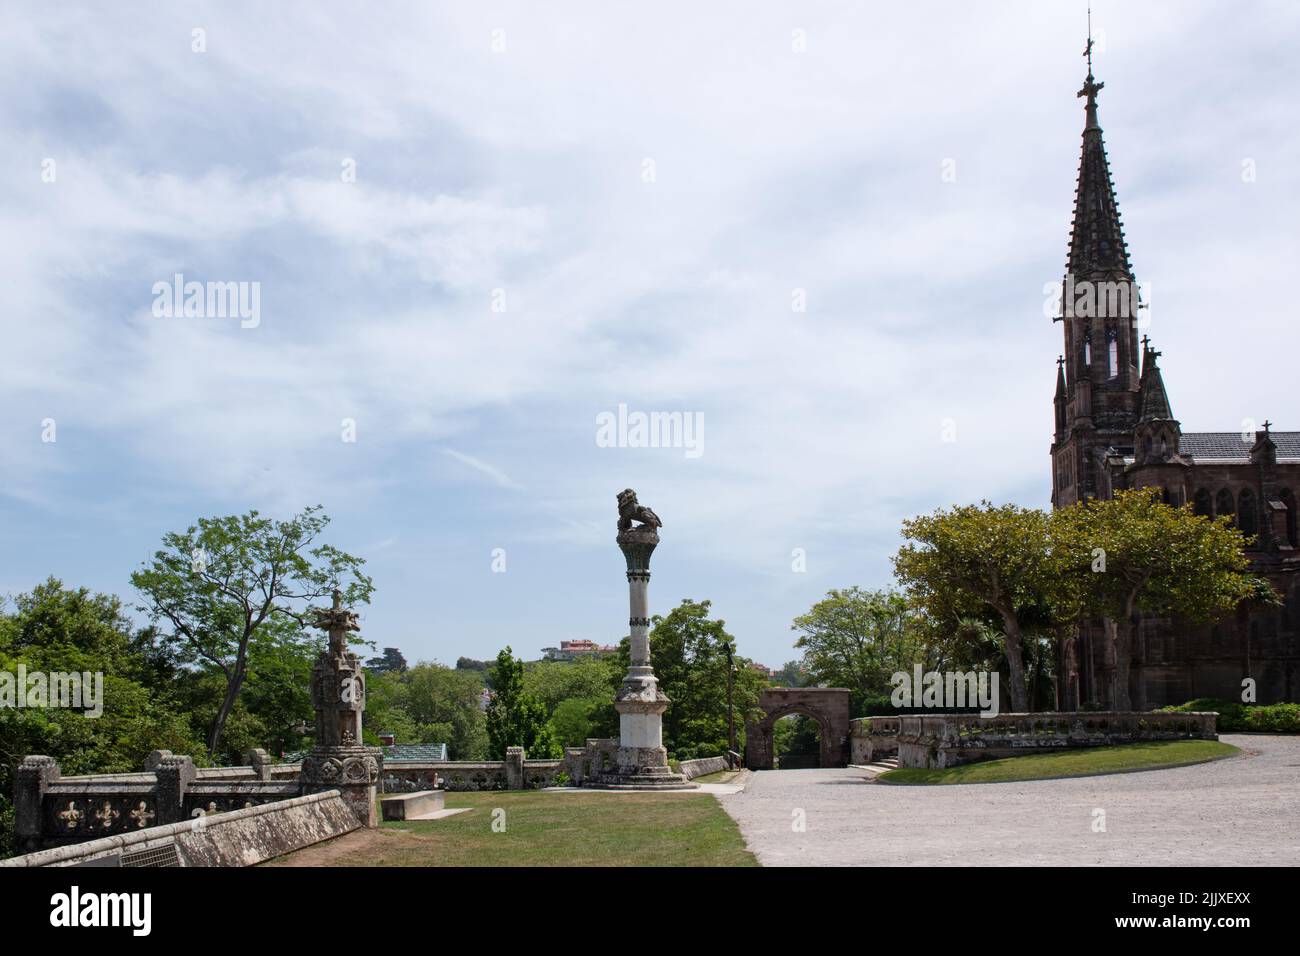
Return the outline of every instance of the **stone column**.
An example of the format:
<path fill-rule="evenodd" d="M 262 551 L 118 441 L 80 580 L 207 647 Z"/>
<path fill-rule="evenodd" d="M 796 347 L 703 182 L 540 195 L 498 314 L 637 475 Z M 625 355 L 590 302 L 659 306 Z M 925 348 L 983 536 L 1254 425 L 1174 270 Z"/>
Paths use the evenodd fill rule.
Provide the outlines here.
<path fill-rule="evenodd" d="M 662 741 L 662 716 L 671 702 L 659 688 L 651 666 L 649 640 L 648 586 L 650 576 L 650 558 L 660 539 L 656 529 L 662 525 L 653 512 L 637 503 L 635 493 L 629 489 L 619 496 L 620 510 L 619 532 L 616 539 L 626 561 L 630 611 L 629 628 L 630 668 L 616 696 L 614 705 L 620 720 L 620 733 L 614 772 L 598 774 L 594 785 L 622 789 L 683 789 L 697 786 L 671 771 Z"/>
<path fill-rule="evenodd" d="M 174 755 L 169 752 L 162 752 L 167 754 L 159 758 L 154 770 L 156 781 L 156 817 L 154 825 L 161 825 L 181 822 L 185 821 L 184 804 L 186 791 L 191 783 L 196 779 L 197 773 L 191 758 L 185 755 Z"/>
<path fill-rule="evenodd" d="M 316 746 L 303 760 L 299 781 L 302 795 L 336 789 L 364 827 L 377 827 L 379 822 L 376 808 L 382 763 L 382 750 L 363 746 L 361 733 L 365 699 L 364 675 L 359 658 L 346 650 L 347 632 L 358 630 L 355 614 L 342 608 L 340 592 L 335 591 L 332 609 L 318 614 L 316 625 L 329 632 L 329 648 L 319 656 L 313 671 L 311 693 L 316 715 Z"/>
<path fill-rule="evenodd" d="M 34 852 L 44 848 L 43 829 L 44 825 L 43 806 L 44 797 L 50 783 L 60 778 L 60 768 L 52 757 L 41 755 L 26 755 L 16 770 L 14 788 L 15 825 L 15 842 L 19 853 Z"/>
<path fill-rule="evenodd" d="M 517 746 L 507 747 L 504 764 L 507 790 L 522 790 L 526 788 L 525 769 L 525 753 L 524 748 Z"/>

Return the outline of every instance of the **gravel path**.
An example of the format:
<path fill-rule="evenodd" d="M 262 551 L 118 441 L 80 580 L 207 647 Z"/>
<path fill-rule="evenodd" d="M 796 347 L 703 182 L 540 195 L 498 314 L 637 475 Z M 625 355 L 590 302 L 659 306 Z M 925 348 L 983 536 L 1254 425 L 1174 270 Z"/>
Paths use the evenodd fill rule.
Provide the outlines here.
<path fill-rule="evenodd" d="M 737 822 L 750 848 L 767 865 L 1300 865 L 1300 737 L 1224 734 L 1220 739 L 1246 751 L 1241 756 L 1183 768 L 1074 779 L 1017 783 L 934 786 L 902 786 L 868 783 L 863 771 L 848 769 L 770 771 L 750 774 L 744 792 L 717 797 Z M 1095 810 L 1104 810 L 1105 832 L 1094 832 Z M 793 831 L 801 810 L 806 831 Z"/>

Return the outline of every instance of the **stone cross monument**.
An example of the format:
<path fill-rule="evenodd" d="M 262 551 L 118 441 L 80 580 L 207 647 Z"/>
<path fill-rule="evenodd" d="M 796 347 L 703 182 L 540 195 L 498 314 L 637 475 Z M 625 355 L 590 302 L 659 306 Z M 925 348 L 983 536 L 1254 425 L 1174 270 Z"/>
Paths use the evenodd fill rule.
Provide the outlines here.
<path fill-rule="evenodd" d="M 662 744 L 662 716 L 670 702 L 658 687 L 650 661 L 648 591 L 650 557 L 660 540 L 657 531 L 663 524 L 652 510 L 639 504 L 634 490 L 628 489 L 617 495 L 619 512 L 617 542 L 626 560 L 630 603 L 630 668 L 616 696 L 614 705 L 620 719 L 620 734 L 614 769 L 598 776 L 596 786 L 620 789 L 683 789 L 697 786 L 669 769 L 666 750 Z"/>
<path fill-rule="evenodd" d="M 381 769 L 382 751 L 362 745 L 362 717 L 365 707 L 364 673 L 359 658 L 347 650 L 347 633 L 359 630 L 356 614 L 343 608 L 341 593 L 335 589 L 332 609 L 318 612 L 313 625 L 329 632 L 328 649 L 321 653 L 313 669 L 311 689 L 312 702 L 316 713 L 314 749 L 303 759 L 300 780 L 303 795 L 336 788 L 364 826 L 378 826 L 375 806 Z"/>

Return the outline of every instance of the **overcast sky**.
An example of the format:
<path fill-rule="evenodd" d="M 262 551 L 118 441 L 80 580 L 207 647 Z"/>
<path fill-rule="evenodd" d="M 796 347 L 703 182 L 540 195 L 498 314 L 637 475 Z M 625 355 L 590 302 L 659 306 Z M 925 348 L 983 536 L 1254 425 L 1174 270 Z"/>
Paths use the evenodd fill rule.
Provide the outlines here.
<path fill-rule="evenodd" d="M 1046 507 L 1058 326 L 1044 316 L 1044 287 L 1062 277 L 1080 142 L 1084 3 L 464 3 L 32 4 L 9 11 L 0 39 L 0 269 L 0 592 L 26 592 L 48 575 L 134 600 L 128 577 L 168 533 L 204 516 L 259 510 L 280 517 L 317 502 L 334 518 L 327 540 L 366 559 L 377 588 L 362 634 L 415 660 L 490 656 L 507 643 L 527 658 L 567 637 L 613 642 L 626 633 L 626 584 L 614 537 L 615 493 L 630 485 L 665 521 L 649 596 L 658 614 L 685 598 L 711 598 L 745 654 L 776 667 L 794 656 L 789 622 L 833 586 L 886 586 L 903 517 L 981 498 Z M 1151 296 L 1151 325 L 1175 413 L 1186 429 L 1236 431 L 1247 418 L 1297 430 L 1295 273 L 1300 256 L 1300 125 L 1297 121 L 1299 6 L 1291 2 L 1102 2 L 1093 11 L 1101 118 L 1135 270 Z M 624 403 L 630 411 L 685 412 L 704 420 L 699 449 L 599 447 L 596 420 Z M 189 281 L 257 283 L 258 320 L 155 315 L 155 285 L 180 273 Z"/>

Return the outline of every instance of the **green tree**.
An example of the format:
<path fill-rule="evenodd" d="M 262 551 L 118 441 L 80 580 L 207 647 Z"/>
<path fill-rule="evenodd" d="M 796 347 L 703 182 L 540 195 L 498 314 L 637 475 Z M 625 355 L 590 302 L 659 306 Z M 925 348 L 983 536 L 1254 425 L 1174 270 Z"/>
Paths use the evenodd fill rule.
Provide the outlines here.
<path fill-rule="evenodd" d="M 405 690 L 404 707 L 418 726 L 419 743 L 448 743 L 451 759 L 462 760 L 482 759 L 487 755 L 488 741 L 484 715 L 480 705 L 482 686 L 478 672 L 458 670 L 433 662 L 421 662 L 401 675 Z"/>
<path fill-rule="evenodd" d="M 907 541 L 894 558 L 895 573 L 913 601 L 937 622 L 953 622 L 964 617 L 981 617 L 990 613 L 1000 626 L 1002 650 L 1008 667 L 1012 711 L 1023 712 L 1029 708 L 1025 674 L 1024 646 L 1026 625 L 1049 609 L 1056 620 L 1072 619 L 1071 592 L 1065 576 L 1062 553 L 1053 547 L 1046 513 L 1013 505 L 995 506 L 986 501 L 977 506 L 960 506 L 904 521 L 903 534 Z"/>
<path fill-rule="evenodd" d="M 135 639 L 118 597 L 65 587 L 52 577 L 28 593 L 15 597 L 13 610 L 0 605 L 0 670 L 15 675 L 21 663 L 29 673 L 63 671 L 102 675 L 102 714 L 89 716 L 86 709 L 0 707 L 0 857 L 12 853 L 12 801 L 14 771 L 24 755 L 41 754 L 57 759 L 64 774 L 141 771 L 144 756 L 157 747 L 192 754 L 199 743 L 169 673 L 147 654 L 148 642 Z"/>
<path fill-rule="evenodd" d="M 709 619 L 711 602 L 687 599 L 665 616 L 653 616 L 650 638 L 652 663 L 659 686 L 671 702 L 664 716 L 663 729 L 665 747 L 679 759 L 724 754 L 727 747 L 727 656 L 723 644 L 735 645 L 734 638 L 725 631 L 725 621 Z M 759 692 L 767 685 L 767 678 L 748 667 L 749 660 L 735 655 L 733 696 L 735 720 L 738 738 L 747 716 L 756 713 Z"/>
<path fill-rule="evenodd" d="M 555 742 L 543 704 L 524 689 L 524 663 L 514 657 L 510 647 L 506 647 L 498 655 L 490 674 L 492 693 L 486 717 L 490 756 L 495 759 L 504 759 L 507 747 L 522 746 L 529 757 L 540 758 L 560 756 L 560 746 Z"/>
<path fill-rule="evenodd" d="M 613 691 L 620 683 L 625 670 L 620 670 L 617 655 L 583 657 L 572 661 L 542 661 L 525 663 L 524 688 L 541 702 L 549 716 L 563 701 L 576 698 L 606 702 L 612 706 Z"/>
<path fill-rule="evenodd" d="M 593 713 L 600 704 L 597 700 L 585 698 L 572 698 L 560 702 L 550 716 L 550 725 L 554 736 L 561 746 L 576 747 L 584 746 L 587 739 L 593 736 L 595 724 L 592 718 Z"/>
<path fill-rule="evenodd" d="M 928 671 L 930 660 L 918 622 L 918 615 L 903 595 L 892 591 L 865 591 L 857 587 L 832 590 L 807 613 L 795 619 L 791 629 L 800 632 L 794 646 L 803 652 L 802 667 L 810 684 L 845 687 L 853 691 L 854 711 L 861 715 L 888 705 L 892 674 L 901 671 L 911 673 L 914 664 L 922 664 Z"/>
<path fill-rule="evenodd" d="M 382 673 L 390 671 L 405 671 L 408 665 L 400 650 L 393 647 L 384 647 L 382 655 L 370 658 L 364 666 L 372 673 Z"/>
<path fill-rule="evenodd" d="M 1172 507 L 1159 499 L 1157 489 L 1118 491 L 1112 499 L 1089 501 L 1053 514 L 1058 550 L 1072 554 L 1073 577 L 1088 613 L 1104 618 L 1116 664 L 1112 699 L 1116 710 L 1132 709 L 1129 681 L 1134 635 L 1141 614 L 1175 615 L 1187 621 L 1205 621 L 1223 616 L 1243 601 L 1260 597 L 1259 579 L 1247 573 L 1244 536 L 1226 518 L 1212 519 L 1194 514 L 1190 506 Z"/>
<path fill-rule="evenodd" d="M 249 674 L 249 650 L 257 641 L 282 639 L 293 630 L 290 621 L 302 626 L 313 604 L 339 587 L 347 604 L 368 603 L 374 585 L 361 571 L 362 560 L 316 541 L 330 521 L 318 505 L 284 521 L 273 521 L 252 510 L 247 515 L 201 519 L 184 532 L 164 535 L 163 549 L 131 576 L 132 583 L 146 600 L 142 607 L 155 625 L 165 626 L 164 638 L 181 648 L 186 662 L 221 674 L 225 687 L 206 736 L 209 755 L 217 753 L 223 730 Z"/>

